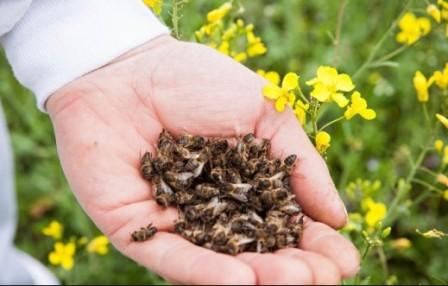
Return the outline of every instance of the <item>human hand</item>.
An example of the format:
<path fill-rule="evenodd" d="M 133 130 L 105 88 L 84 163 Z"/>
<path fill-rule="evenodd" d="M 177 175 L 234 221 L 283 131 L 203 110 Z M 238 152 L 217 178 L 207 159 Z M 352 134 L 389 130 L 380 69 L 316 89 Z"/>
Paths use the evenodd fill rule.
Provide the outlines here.
<path fill-rule="evenodd" d="M 71 187 L 80 203 L 96 224 L 122 253 L 173 282 L 193 284 L 335 284 L 357 272 L 359 265 L 358 253 L 352 244 L 330 227 L 340 228 L 346 223 L 346 213 L 323 160 L 309 140 L 290 109 L 278 114 L 270 103 L 262 98 L 261 91 L 266 81 L 243 66 L 209 48 L 197 44 L 180 42 L 164 35 L 130 52 L 111 63 L 76 80 L 62 88 L 49 99 L 47 105 L 55 130 L 59 154 L 63 168 Z M 209 137 L 218 136 L 232 137 L 252 132 L 257 136 L 271 139 L 273 156 L 298 155 L 297 167 L 291 178 L 291 184 L 305 213 L 314 220 L 307 219 L 303 236 L 297 249 L 281 249 L 273 254 L 244 253 L 234 257 L 218 253 L 196 246 L 172 232 L 177 212 L 174 208 L 163 209 L 154 202 L 149 184 L 142 179 L 139 170 L 140 155 L 147 151 L 154 152 L 154 147 L 162 127 L 177 135 L 187 132 Z M 157 226 L 159 231 L 151 240 L 141 243 L 130 242 L 130 233 L 150 222 Z"/>

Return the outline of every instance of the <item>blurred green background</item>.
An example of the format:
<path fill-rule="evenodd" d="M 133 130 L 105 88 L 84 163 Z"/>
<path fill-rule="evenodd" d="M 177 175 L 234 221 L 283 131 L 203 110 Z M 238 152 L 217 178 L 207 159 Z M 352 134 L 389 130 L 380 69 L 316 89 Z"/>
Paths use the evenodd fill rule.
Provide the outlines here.
<path fill-rule="evenodd" d="M 417 101 L 411 81 L 415 71 L 419 70 L 428 75 L 443 68 L 448 59 L 448 39 L 444 34 L 445 26 L 433 24 L 433 31 L 415 45 L 393 58 L 394 65 L 365 70 L 354 79 L 356 85 L 377 113 L 377 119 L 371 122 L 356 119 L 336 125 L 329 130 L 332 136 L 332 145 L 327 155 L 331 172 L 337 186 L 348 205 L 349 212 L 358 212 L 359 205 L 347 198 L 345 188 L 349 182 L 359 178 L 382 181 L 382 186 L 374 199 L 388 204 L 395 198 L 397 178 L 405 176 L 409 170 L 407 154 L 416 156 L 422 147 L 431 137 L 426 126 L 421 106 Z M 337 52 L 333 41 L 338 17 L 339 1 L 271 0 L 241 1 L 245 11 L 241 16 L 247 22 L 255 24 L 255 33 L 262 37 L 268 48 L 268 55 L 248 61 L 247 65 L 254 69 L 277 70 L 281 75 L 291 70 L 301 75 L 301 83 L 305 91 L 310 91 L 303 83 L 313 77 L 319 65 L 336 65 L 338 69 L 351 75 L 365 62 L 375 45 L 401 13 L 407 1 L 373 0 L 369 1 L 347 0 Z M 14 150 L 17 194 L 19 201 L 19 221 L 16 242 L 19 247 L 48 265 L 47 257 L 53 246 L 52 240 L 42 235 L 41 231 L 53 218 L 61 221 L 65 228 L 66 237 L 96 236 L 100 233 L 78 205 L 66 182 L 58 160 L 51 124 L 47 115 L 37 110 L 34 97 L 15 80 L 4 56 L 0 53 L 0 97 L 5 110 Z M 415 184 L 397 208 L 391 236 L 384 242 L 383 253 L 371 251 L 363 262 L 360 283 L 446 284 L 448 280 L 448 239 L 428 239 L 417 235 L 416 229 L 426 230 L 434 227 L 448 232 L 448 202 L 430 193 L 418 204 L 411 203 L 425 190 Z M 105 256 L 85 255 L 78 256 L 73 270 L 69 272 L 56 268 L 51 268 L 65 284 L 85 283 L 118 284 L 131 283 L 151 284 L 164 283 L 161 279 L 113 250 Z M 207 12 L 225 2 L 214 0 L 190 0 L 184 8 L 180 26 L 183 39 L 194 40 L 194 31 L 204 23 Z M 378 51 L 378 58 L 401 46 L 395 41 L 396 29 L 385 38 L 384 44 Z M 387 242 L 400 237 L 407 237 L 413 243 L 408 249 L 397 249 Z M 435 99 L 428 105 L 429 113 L 446 112 L 444 99 Z M 424 15 L 426 5 L 425 1 L 411 1 L 408 10 Z M 170 25 L 170 1 L 166 1 L 162 16 Z M 338 109 L 331 109 L 323 115 L 331 119 L 341 114 Z M 365 245 L 360 235 L 352 236 L 361 252 Z M 429 167 L 436 157 L 430 152 L 424 161 Z"/>

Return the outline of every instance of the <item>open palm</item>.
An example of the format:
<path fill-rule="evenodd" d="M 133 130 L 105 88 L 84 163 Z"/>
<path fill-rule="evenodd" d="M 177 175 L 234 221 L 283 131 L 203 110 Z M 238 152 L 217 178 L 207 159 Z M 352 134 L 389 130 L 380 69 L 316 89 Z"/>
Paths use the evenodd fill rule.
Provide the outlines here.
<path fill-rule="evenodd" d="M 106 66 L 70 83 L 51 97 L 47 105 L 55 129 L 59 153 L 66 176 L 81 205 L 98 226 L 121 252 L 173 282 L 201 284 L 283 284 L 338 283 L 341 278 L 353 275 L 358 269 L 358 255 L 354 247 L 333 229 L 344 225 L 346 218 L 345 209 L 335 189 L 324 162 L 311 144 L 290 109 L 280 113 L 275 112 L 271 104 L 262 98 L 261 91 L 265 81 L 257 75 L 229 58 L 201 45 L 180 42 L 164 35 L 132 51 Z M 218 136 L 233 137 L 252 132 L 257 136 L 271 139 L 273 156 L 298 155 L 298 164 L 290 181 L 299 201 L 308 217 L 302 240 L 296 249 L 284 249 L 271 254 L 244 253 L 234 257 L 217 253 L 194 245 L 172 232 L 173 222 L 178 215 L 174 208 L 164 209 L 158 206 L 153 199 L 150 185 L 142 179 L 139 170 L 140 155 L 147 151 L 153 152 L 159 134 L 163 127 L 175 134 L 190 133 L 209 137 Z M 130 232 L 151 222 L 160 230 L 151 240 L 141 243 L 130 242 Z"/>

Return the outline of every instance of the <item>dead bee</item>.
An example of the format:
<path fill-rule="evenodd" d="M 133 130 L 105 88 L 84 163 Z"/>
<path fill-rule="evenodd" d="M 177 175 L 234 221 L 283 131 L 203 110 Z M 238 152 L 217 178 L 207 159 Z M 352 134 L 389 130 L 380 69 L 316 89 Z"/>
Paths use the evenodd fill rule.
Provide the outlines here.
<path fill-rule="evenodd" d="M 244 143 L 252 143 L 255 139 L 255 135 L 252 133 L 248 133 L 250 134 L 246 134 L 245 137 L 244 135 L 242 139 Z"/>
<path fill-rule="evenodd" d="M 279 201 L 281 201 L 287 198 L 289 193 L 288 189 L 282 188 L 278 188 L 270 190 L 265 190 L 262 192 L 260 197 L 263 202 L 264 203 L 268 206 L 271 206 L 275 204 Z"/>
<path fill-rule="evenodd" d="M 266 229 L 267 233 L 271 235 L 275 234 L 278 230 L 282 229 L 286 223 L 287 219 L 283 213 L 282 212 L 273 210 L 274 211 L 269 211 L 267 215 L 265 220 L 266 222 Z"/>
<path fill-rule="evenodd" d="M 224 139 L 216 139 L 211 141 L 210 140 L 209 149 L 210 151 L 213 156 L 218 156 L 216 155 L 224 154 L 227 152 L 229 145 L 228 146 L 228 141 Z"/>
<path fill-rule="evenodd" d="M 299 205 L 294 201 L 287 201 L 287 202 L 276 208 L 280 211 L 288 215 L 295 215 L 300 213 L 301 211 L 301 209 Z"/>
<path fill-rule="evenodd" d="M 229 227 L 224 225 L 220 223 L 215 223 L 217 224 L 214 224 L 211 230 L 211 232 L 212 242 L 217 245 L 223 245 L 227 242 L 229 237 L 230 231 Z"/>
<path fill-rule="evenodd" d="M 166 129 L 163 129 L 160 135 L 159 136 L 158 145 L 158 149 L 164 149 L 166 146 L 174 144 L 175 142 L 174 138 L 171 135 Z"/>
<path fill-rule="evenodd" d="M 195 156 L 193 157 L 195 158 L 190 158 L 186 164 L 185 165 L 185 171 L 190 172 L 192 172 L 194 177 L 196 178 L 196 177 L 200 176 L 206 163 L 208 159 L 208 156 L 206 152 L 202 152 Z"/>
<path fill-rule="evenodd" d="M 141 226 L 140 230 L 134 231 L 131 235 L 131 237 L 134 242 L 138 242 L 145 241 L 149 239 L 154 236 L 157 231 L 157 228 L 150 223 L 146 228 L 142 227 Z"/>
<path fill-rule="evenodd" d="M 234 169 L 227 169 L 227 178 L 229 182 L 229 183 L 238 184 L 242 183 L 242 179 L 240 174 Z"/>
<path fill-rule="evenodd" d="M 188 192 L 183 190 L 184 191 L 179 191 L 175 193 L 175 200 L 177 204 L 182 205 L 191 204 L 195 202 L 196 201 L 195 198 L 194 194 Z"/>
<path fill-rule="evenodd" d="M 217 251 L 222 252 L 233 255 L 235 255 L 241 252 L 243 252 L 247 244 L 251 243 L 255 240 L 254 238 L 250 238 L 244 235 L 238 234 L 234 234 L 228 241 L 225 246 L 217 248 Z"/>
<path fill-rule="evenodd" d="M 172 204 L 175 200 L 174 193 L 172 189 L 164 182 L 164 180 L 159 177 L 158 176 L 157 181 L 155 187 L 155 196 L 156 202 L 160 205 L 164 207 L 166 207 Z"/>
<path fill-rule="evenodd" d="M 257 189 L 263 190 L 266 189 L 278 188 L 283 187 L 283 184 L 282 179 L 284 178 L 285 174 L 284 172 L 278 172 L 278 173 L 269 178 L 263 177 L 265 178 L 258 178 L 256 185 L 257 185 Z"/>
<path fill-rule="evenodd" d="M 224 183 L 225 181 L 226 176 L 226 172 L 224 169 L 217 167 L 218 168 L 213 168 L 210 173 L 210 176 L 213 181 L 217 183 Z"/>
<path fill-rule="evenodd" d="M 230 223 L 231 223 L 231 230 L 235 233 L 242 233 L 248 236 L 249 237 L 254 237 L 257 229 L 258 228 L 249 221 L 249 217 L 246 215 L 241 215 L 239 216 L 234 216 Z"/>
<path fill-rule="evenodd" d="M 171 157 L 169 157 L 163 154 L 160 154 L 158 153 L 156 158 L 152 160 L 154 170 L 159 174 L 172 169 L 174 165 L 174 163 Z"/>
<path fill-rule="evenodd" d="M 293 154 L 286 157 L 283 162 L 282 168 L 287 174 L 291 174 L 292 171 L 295 166 L 295 163 L 297 159 L 297 155 Z"/>
<path fill-rule="evenodd" d="M 141 168 L 140 166 L 140 168 L 143 178 L 149 181 L 151 181 L 155 175 L 155 174 L 152 161 L 152 157 L 151 153 L 147 152 L 146 151 L 140 161 Z"/>
<path fill-rule="evenodd" d="M 245 184 L 243 183 L 239 184 L 235 184 L 227 183 L 222 187 L 226 195 L 231 198 L 241 202 L 247 202 L 248 200 L 248 193 L 252 186 L 251 184 Z"/>
<path fill-rule="evenodd" d="M 203 148 L 205 144 L 205 140 L 203 137 L 194 135 L 187 134 L 183 134 L 178 140 L 177 143 L 188 149 L 193 150 L 195 150 Z"/>
<path fill-rule="evenodd" d="M 176 173 L 169 171 L 168 171 L 164 173 L 163 177 L 167 184 L 168 184 L 175 190 L 183 190 L 188 189 L 191 185 L 193 181 L 193 176 L 195 175 L 191 172 L 188 172 Z"/>
<path fill-rule="evenodd" d="M 211 184 L 205 183 L 204 184 L 200 184 L 195 187 L 196 192 L 194 193 L 199 197 L 205 199 L 210 199 L 213 197 L 218 196 L 220 192 L 218 188 Z"/>

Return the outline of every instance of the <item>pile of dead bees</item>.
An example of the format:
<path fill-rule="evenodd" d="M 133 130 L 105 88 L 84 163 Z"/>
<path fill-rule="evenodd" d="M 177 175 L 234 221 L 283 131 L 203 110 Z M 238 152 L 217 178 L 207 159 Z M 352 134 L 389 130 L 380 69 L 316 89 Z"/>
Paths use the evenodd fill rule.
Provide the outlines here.
<path fill-rule="evenodd" d="M 266 139 L 258 139 L 252 134 L 248 134 L 241 138 L 232 147 L 226 139 L 218 138 L 207 140 L 200 136 L 184 135 L 176 139 L 165 130 L 160 135 L 155 156 L 145 153 L 141 160 L 141 170 L 144 178 L 154 184 L 154 195 L 158 204 L 164 207 L 174 206 L 178 208 L 180 217 L 175 223 L 175 231 L 186 239 L 197 245 L 217 251 L 234 255 L 241 252 L 268 252 L 287 247 L 296 247 L 303 228 L 303 214 L 290 189 L 289 177 L 295 165 L 296 155 L 290 155 L 284 160 L 269 158 L 270 148 L 270 141 Z M 132 234 L 134 240 L 144 240 L 156 231 L 154 227 L 150 226 Z"/>

